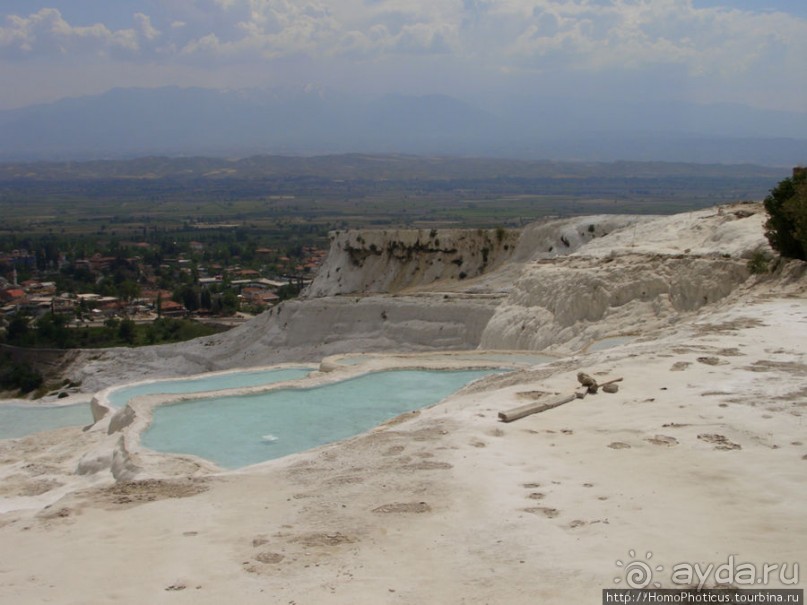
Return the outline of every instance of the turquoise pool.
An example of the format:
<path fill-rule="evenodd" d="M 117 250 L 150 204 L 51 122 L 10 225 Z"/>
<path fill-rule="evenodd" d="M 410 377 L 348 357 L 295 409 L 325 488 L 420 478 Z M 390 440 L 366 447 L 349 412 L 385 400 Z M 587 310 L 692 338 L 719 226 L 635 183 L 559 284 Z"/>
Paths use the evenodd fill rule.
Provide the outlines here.
<path fill-rule="evenodd" d="M 450 371 L 396 370 L 370 373 L 340 382 L 307 389 L 285 389 L 253 395 L 207 398 L 154 408 L 152 425 L 142 435 L 141 444 L 159 452 L 193 454 L 212 461 L 224 468 L 238 468 L 295 453 L 362 433 L 402 413 L 434 404 L 473 380 L 502 371 L 490 369 Z"/>
<path fill-rule="evenodd" d="M 71 426 L 86 426 L 93 422 L 90 406 L 85 403 L 80 404 L 61 406 L 41 406 L 8 404 L 0 405 L 0 439 L 5 439 L 22 437 L 33 433 Z"/>
<path fill-rule="evenodd" d="M 192 393 L 256 386 L 305 377 L 313 370 L 309 367 L 301 367 L 253 371 L 201 376 L 197 378 L 169 380 L 118 388 L 108 394 L 108 402 L 115 407 L 122 407 L 132 398 L 140 395 Z M 0 406 L 0 439 L 15 438 L 21 437 L 34 433 L 69 426 L 85 426 L 94 422 L 89 404 L 79 404 L 64 406 L 42 405 L 37 406 L 6 404 Z"/>
<path fill-rule="evenodd" d="M 122 387 L 109 392 L 107 398 L 111 406 L 122 407 L 131 399 L 137 396 L 156 394 L 172 394 L 191 393 L 249 387 L 296 379 L 304 377 L 311 372 L 312 368 L 299 367 L 301 368 L 286 368 L 211 375 L 205 375 L 197 378 L 168 380 Z"/>

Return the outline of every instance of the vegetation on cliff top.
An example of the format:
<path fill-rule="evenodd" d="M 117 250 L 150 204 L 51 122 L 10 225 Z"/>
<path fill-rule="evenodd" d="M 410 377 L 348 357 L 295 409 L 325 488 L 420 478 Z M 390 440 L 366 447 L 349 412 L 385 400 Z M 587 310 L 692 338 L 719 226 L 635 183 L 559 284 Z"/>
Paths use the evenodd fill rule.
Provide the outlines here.
<path fill-rule="evenodd" d="M 807 260 L 807 167 L 798 167 L 793 169 L 793 175 L 781 181 L 764 200 L 765 207 L 769 216 L 766 226 L 766 235 L 772 248 L 785 257 L 803 260 Z"/>

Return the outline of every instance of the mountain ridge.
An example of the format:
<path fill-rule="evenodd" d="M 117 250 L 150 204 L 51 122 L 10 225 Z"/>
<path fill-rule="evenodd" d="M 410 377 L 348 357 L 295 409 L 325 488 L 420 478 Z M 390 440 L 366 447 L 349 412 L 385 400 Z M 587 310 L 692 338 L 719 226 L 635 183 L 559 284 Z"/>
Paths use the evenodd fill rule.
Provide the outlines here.
<path fill-rule="evenodd" d="M 486 104 L 443 95 L 387 95 L 371 99 L 314 88 L 293 91 L 227 90 L 171 87 L 155 88 L 117 88 L 98 95 L 65 99 L 53 103 L 0 111 L 0 161 L 124 158 L 147 155 L 192 155 L 245 156 L 257 154 L 315 155 L 346 153 L 395 153 L 506 157 L 590 161 L 640 160 L 753 163 L 776 166 L 794 165 L 807 159 L 807 113 L 775 112 L 738 105 L 698 105 L 670 102 L 660 105 L 593 100 L 566 100 L 549 97 L 502 100 Z"/>

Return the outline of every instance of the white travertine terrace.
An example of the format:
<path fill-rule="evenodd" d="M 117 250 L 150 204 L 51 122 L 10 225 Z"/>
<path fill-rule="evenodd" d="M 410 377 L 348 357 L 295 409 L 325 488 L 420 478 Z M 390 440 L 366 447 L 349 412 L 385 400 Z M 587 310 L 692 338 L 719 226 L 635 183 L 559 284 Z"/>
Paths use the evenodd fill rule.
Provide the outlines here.
<path fill-rule="evenodd" d="M 402 417 L 352 439 L 226 474 L 196 458 L 158 455 L 139 447 L 134 436 L 148 413 L 106 417 L 89 430 L 65 429 L 0 442 L 0 541 L 7 556 L 0 563 L 0 602 L 16 603 L 325 603 L 358 605 L 444 603 L 564 604 L 600 602 L 602 589 L 625 585 L 624 562 L 652 560 L 655 582 L 673 588 L 670 570 L 677 563 L 774 563 L 807 568 L 805 498 L 807 494 L 807 389 L 807 270 L 802 262 L 783 263 L 769 275 L 749 275 L 745 261 L 755 249 L 766 249 L 760 205 L 741 204 L 666 217 L 582 217 L 526 227 L 487 267 L 452 264 L 436 281 L 417 257 L 403 257 L 387 275 L 381 261 L 346 267 L 337 249 L 306 298 L 287 303 L 228 333 L 174 346 L 112 351 L 79 360 L 72 373 L 90 393 L 125 382 L 287 362 L 321 361 L 311 384 L 384 367 L 468 367 L 476 353 L 481 359 L 512 349 L 514 372 L 480 380 L 435 406 Z M 497 413 L 547 394 L 573 391 L 579 370 L 597 378 L 624 377 L 616 394 L 600 393 L 506 425 L 497 421 Z M 630 342 L 599 351 L 591 343 L 628 334 Z M 557 360 L 534 366 L 523 356 L 548 350 Z M 165 400 L 149 395 L 131 405 L 144 410 Z M 789 587 L 776 574 L 765 587 Z M 462 250 L 482 250 L 484 235 Z M 363 235 L 366 244 L 383 242 Z"/>

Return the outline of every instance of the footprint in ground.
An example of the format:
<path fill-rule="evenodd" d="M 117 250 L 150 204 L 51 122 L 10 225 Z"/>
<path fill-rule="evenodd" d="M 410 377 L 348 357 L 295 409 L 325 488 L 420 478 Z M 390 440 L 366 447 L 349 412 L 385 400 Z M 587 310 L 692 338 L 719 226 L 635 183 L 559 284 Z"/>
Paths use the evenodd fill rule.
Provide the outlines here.
<path fill-rule="evenodd" d="M 266 564 L 276 564 L 280 562 L 286 557 L 282 554 L 269 551 L 265 551 L 259 553 L 255 558 L 258 562 Z"/>
<path fill-rule="evenodd" d="M 656 435 L 652 438 L 645 439 L 650 443 L 654 445 L 672 447 L 678 445 L 678 440 L 674 437 L 662 435 Z"/>
<path fill-rule="evenodd" d="M 699 434 L 698 439 L 715 445 L 714 449 L 721 450 L 737 450 L 742 449 L 742 445 L 731 441 L 723 435 L 719 434 Z"/>
<path fill-rule="evenodd" d="M 375 513 L 423 513 L 430 512 L 431 508 L 427 502 L 410 502 L 408 503 L 392 503 L 379 506 L 371 511 Z"/>
<path fill-rule="evenodd" d="M 622 442 L 616 441 L 618 442 L 613 442 L 606 446 L 612 449 L 630 449 L 631 447 L 628 443 Z"/>
<path fill-rule="evenodd" d="M 560 513 L 557 509 L 549 507 L 529 507 L 529 508 L 522 509 L 526 512 L 537 514 L 542 514 L 548 518 L 553 518 L 557 517 Z"/>

